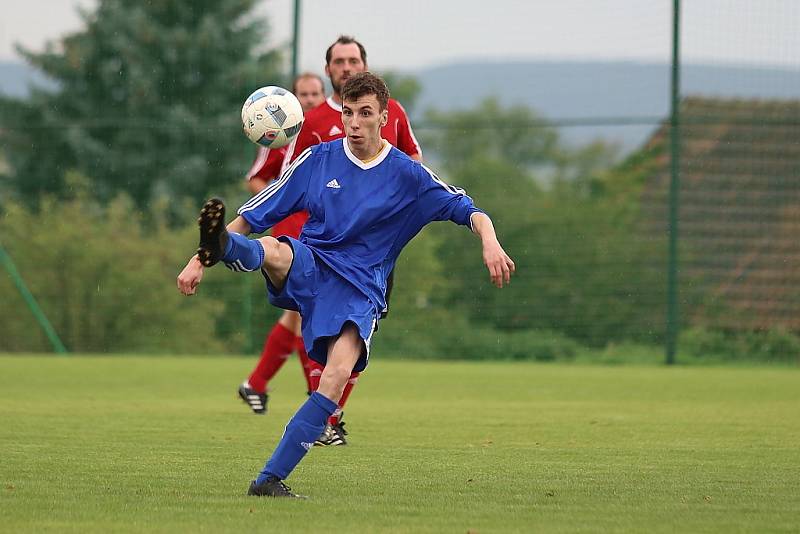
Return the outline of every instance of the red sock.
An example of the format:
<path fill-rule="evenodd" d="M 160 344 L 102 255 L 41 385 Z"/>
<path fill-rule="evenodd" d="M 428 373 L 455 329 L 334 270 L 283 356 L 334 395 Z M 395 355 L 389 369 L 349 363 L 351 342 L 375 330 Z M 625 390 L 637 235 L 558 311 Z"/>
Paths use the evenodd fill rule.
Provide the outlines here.
<path fill-rule="evenodd" d="M 321 375 L 324 368 L 321 364 L 309 358 L 309 378 L 310 390 L 313 392 L 318 390 Z"/>
<path fill-rule="evenodd" d="M 360 375 L 360 372 L 352 372 L 344 389 L 336 410 L 330 417 L 328 421 L 330 425 L 336 425 L 339 421 L 344 407 Z M 312 391 L 316 391 L 319 385 L 320 379 L 324 366 L 313 360 L 309 359 L 310 367 L 309 379 L 312 386 Z"/>
<path fill-rule="evenodd" d="M 248 380 L 251 388 L 258 392 L 265 392 L 267 384 L 282 366 L 294 349 L 295 341 L 294 333 L 279 323 L 276 323 L 266 338 L 260 359 Z"/>
<path fill-rule="evenodd" d="M 328 422 L 332 425 L 335 425 L 339 423 L 345 405 L 354 387 L 358 380 L 360 373 L 353 371 L 344 389 L 336 410 L 333 415 L 331 415 Z"/>
<path fill-rule="evenodd" d="M 316 386 L 312 388 L 312 382 L 310 374 L 312 369 L 311 361 L 308 357 L 303 340 L 302 336 L 297 336 L 295 339 L 295 345 L 302 367 L 303 374 L 307 384 L 307 391 L 310 393 L 316 390 Z M 317 377 L 317 387 L 319 382 Z"/>

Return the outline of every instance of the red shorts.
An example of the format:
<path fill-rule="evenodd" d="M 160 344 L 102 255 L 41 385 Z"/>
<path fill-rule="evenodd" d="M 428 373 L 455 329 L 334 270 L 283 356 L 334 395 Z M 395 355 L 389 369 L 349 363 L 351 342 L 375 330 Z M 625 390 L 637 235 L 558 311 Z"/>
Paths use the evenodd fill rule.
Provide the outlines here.
<path fill-rule="evenodd" d="M 308 214 L 305 210 L 301 212 L 295 213 L 287 217 L 272 227 L 271 233 L 272 237 L 287 236 L 298 239 L 302 228 L 308 218 Z"/>

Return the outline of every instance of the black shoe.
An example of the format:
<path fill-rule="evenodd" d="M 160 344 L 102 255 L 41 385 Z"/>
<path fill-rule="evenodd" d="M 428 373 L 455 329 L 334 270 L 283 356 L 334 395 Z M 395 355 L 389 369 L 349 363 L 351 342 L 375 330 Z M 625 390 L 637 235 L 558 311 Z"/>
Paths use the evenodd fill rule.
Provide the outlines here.
<path fill-rule="evenodd" d="M 281 480 L 276 477 L 271 476 L 259 485 L 254 479 L 251 483 L 248 490 L 247 495 L 252 496 L 283 497 L 305 499 L 308 497 L 299 495 L 293 493 L 289 487 L 284 484 Z"/>
<path fill-rule="evenodd" d="M 318 446 L 338 446 L 347 445 L 347 440 L 343 437 L 347 435 L 347 431 L 343 429 L 345 422 L 340 422 L 335 425 L 327 424 L 323 432 L 313 445 Z"/>
<path fill-rule="evenodd" d="M 220 261 L 224 255 L 229 237 L 225 225 L 225 207 L 223 201 L 216 198 L 212 198 L 206 202 L 201 210 L 198 222 L 200 229 L 200 240 L 197 254 L 200 261 L 204 266 L 208 267 L 212 266 Z"/>
<path fill-rule="evenodd" d="M 240 397 L 252 410 L 256 414 L 265 414 L 267 410 L 267 405 L 268 395 L 265 393 L 260 393 L 249 387 L 249 383 L 245 382 L 240 385 L 238 389 L 238 393 Z"/>

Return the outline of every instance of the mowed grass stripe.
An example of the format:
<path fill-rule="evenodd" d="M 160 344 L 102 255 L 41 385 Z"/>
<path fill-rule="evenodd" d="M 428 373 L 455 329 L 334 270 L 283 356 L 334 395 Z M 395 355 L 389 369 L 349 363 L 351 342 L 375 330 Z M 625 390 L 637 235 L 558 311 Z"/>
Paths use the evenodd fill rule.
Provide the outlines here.
<path fill-rule="evenodd" d="M 497 363 L 438 363 L 373 359 L 346 411 L 349 446 L 313 450 L 287 483 L 312 499 L 302 503 L 245 497 L 246 487 L 276 443 L 288 418 L 305 398 L 299 364 L 291 360 L 273 384 L 268 416 L 253 416 L 234 393 L 255 360 L 243 358 L 206 358 L 1 356 L 0 361 L 0 531 L 119 532 L 240 532 L 244 531 L 309 532 L 327 529 L 350 532 L 640 532 L 644 531 L 797 532 L 800 519 L 800 372 L 796 369 L 612 367 Z"/>

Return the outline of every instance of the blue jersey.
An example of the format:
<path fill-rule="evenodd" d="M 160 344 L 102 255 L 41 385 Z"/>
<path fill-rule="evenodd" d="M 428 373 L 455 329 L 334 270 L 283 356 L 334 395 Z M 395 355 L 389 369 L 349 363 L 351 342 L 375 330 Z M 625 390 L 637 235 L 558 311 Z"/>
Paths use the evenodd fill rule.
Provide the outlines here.
<path fill-rule="evenodd" d="M 237 212 L 250 224 L 253 233 L 261 233 L 294 212 L 305 210 L 310 214 L 299 238 L 319 258 L 368 297 L 379 312 L 385 307 L 386 280 L 404 246 L 429 222 L 447 220 L 469 227 L 471 214 L 479 211 L 463 190 L 446 184 L 427 168 L 386 142 L 377 157 L 365 163 L 352 154 L 345 138 L 307 148 L 276 181 L 242 206 Z"/>

